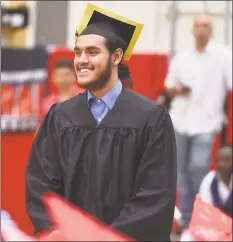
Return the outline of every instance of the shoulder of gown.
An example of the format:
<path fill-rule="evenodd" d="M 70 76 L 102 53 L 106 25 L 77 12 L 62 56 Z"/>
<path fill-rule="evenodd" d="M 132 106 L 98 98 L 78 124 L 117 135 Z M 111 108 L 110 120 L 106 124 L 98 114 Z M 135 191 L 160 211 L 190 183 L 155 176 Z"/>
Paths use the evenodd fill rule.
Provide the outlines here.
<path fill-rule="evenodd" d="M 156 102 L 140 94 L 130 90 L 128 90 L 129 101 L 127 104 L 130 109 L 134 109 L 137 111 L 138 115 L 139 118 L 145 117 L 145 122 L 150 126 L 157 126 L 157 129 L 167 118 L 170 119 L 169 122 L 171 125 L 171 119 L 169 114 L 165 107 L 156 103 Z"/>
<path fill-rule="evenodd" d="M 126 104 L 127 107 L 131 109 L 131 108 L 136 109 L 140 112 L 145 113 L 154 109 L 158 106 L 156 102 L 138 93 L 127 88 L 124 88 L 122 95 L 122 102 Z M 71 113 L 71 112 L 73 108 L 77 109 L 78 108 L 79 110 L 80 106 L 78 105 L 83 105 L 86 100 L 86 92 L 82 93 L 81 93 L 74 97 L 68 100 L 61 103 L 57 104 L 56 111 L 56 115 L 62 115 Z M 117 97 L 120 98 L 120 97 L 121 96 Z"/>
<path fill-rule="evenodd" d="M 83 105 L 83 101 L 85 100 L 86 96 L 86 92 L 82 92 L 84 93 L 80 93 L 73 97 L 63 102 L 59 103 L 56 104 L 56 106 L 55 110 L 56 116 L 67 114 L 68 114 L 75 108 L 76 110 L 77 106 Z"/>
<path fill-rule="evenodd" d="M 127 88 L 124 88 L 118 99 L 120 100 L 116 102 L 115 106 L 117 106 L 115 111 L 112 116 L 113 120 L 116 116 L 123 116 L 120 120 L 124 123 L 131 123 L 144 124 L 149 121 L 151 124 L 155 124 L 157 119 L 165 115 L 169 115 L 164 107 L 159 105 L 154 101 L 138 93 Z M 87 113 L 87 109 L 88 109 L 86 97 L 86 91 L 64 102 L 56 104 L 55 109 L 55 113 L 54 115 L 56 119 L 62 121 L 62 126 L 70 126 L 74 125 L 75 121 L 70 120 L 76 120 L 81 118 L 80 113 Z M 131 125 L 138 127 L 142 125 Z M 135 119 L 139 120 L 136 123 Z"/>
<path fill-rule="evenodd" d="M 134 108 L 138 110 L 140 112 L 149 112 L 157 107 L 158 105 L 156 102 L 143 95 L 132 90 L 127 88 L 127 90 L 125 87 L 125 95 L 124 95 L 126 100 L 128 101 L 127 106 L 129 106 L 129 108 Z"/>

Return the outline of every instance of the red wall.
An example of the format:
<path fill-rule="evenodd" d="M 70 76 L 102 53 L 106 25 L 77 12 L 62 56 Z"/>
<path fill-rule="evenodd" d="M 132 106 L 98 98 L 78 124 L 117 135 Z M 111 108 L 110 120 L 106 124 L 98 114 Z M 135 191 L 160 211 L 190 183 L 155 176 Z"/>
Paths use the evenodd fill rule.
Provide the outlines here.
<path fill-rule="evenodd" d="M 31 234 L 33 230 L 31 223 L 26 213 L 25 204 L 25 170 L 30 149 L 34 134 L 35 133 L 14 133 L 12 134 L 2 134 L 2 197 L 1 195 L 2 208 L 8 210 L 21 228 L 28 233 Z M 163 82 L 167 69 L 167 56 L 163 55 L 135 54 L 132 57 L 129 64 L 134 82 L 136 91 L 150 98 L 154 99 L 163 87 Z M 49 72 L 52 69 L 57 59 L 65 56 L 73 59 L 73 53 L 70 51 L 62 50 L 50 54 L 49 67 Z M 230 119 L 231 121 L 227 139 L 228 143 L 232 143 L 232 93 L 229 100 L 230 109 L 229 110 Z M 49 80 L 49 90 L 55 90 L 53 84 Z M 218 139 L 215 146 L 216 148 L 218 144 Z"/>
<path fill-rule="evenodd" d="M 25 203 L 25 170 L 28 157 L 34 133 L 29 132 L 27 133 L 11 133 L 13 134 L 2 133 L 2 138 L 1 151 L 2 149 L 1 158 L 2 162 L 1 171 L 1 182 L 2 186 L 1 195 L 1 202 L 2 208 L 8 210 L 12 216 L 21 228 L 29 233 L 32 232 L 32 226 L 26 214 Z"/>

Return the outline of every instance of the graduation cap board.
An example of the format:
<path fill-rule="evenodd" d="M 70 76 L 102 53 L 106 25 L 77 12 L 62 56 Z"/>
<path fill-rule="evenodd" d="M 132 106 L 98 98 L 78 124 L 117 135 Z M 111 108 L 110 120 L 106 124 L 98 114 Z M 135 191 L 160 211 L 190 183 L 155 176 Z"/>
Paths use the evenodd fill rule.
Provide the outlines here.
<path fill-rule="evenodd" d="M 92 24 L 96 23 L 100 23 L 100 22 L 109 24 L 114 27 L 114 30 L 117 30 L 117 34 L 125 43 L 126 41 L 127 46 L 123 59 L 127 61 L 130 59 L 132 52 L 140 34 L 142 30 L 143 26 L 144 25 L 112 12 L 106 10 L 96 6 L 88 2 L 87 6 L 80 23 L 76 31 L 75 35 L 75 39 L 89 26 Z M 107 32 L 107 31 L 103 29 L 103 31 Z"/>

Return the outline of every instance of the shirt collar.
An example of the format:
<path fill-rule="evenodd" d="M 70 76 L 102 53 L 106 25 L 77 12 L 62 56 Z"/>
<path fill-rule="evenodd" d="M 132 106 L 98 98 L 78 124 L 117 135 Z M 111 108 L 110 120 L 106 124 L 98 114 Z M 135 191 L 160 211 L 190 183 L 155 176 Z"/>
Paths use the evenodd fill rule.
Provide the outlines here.
<path fill-rule="evenodd" d="M 104 95 L 101 99 L 108 107 L 110 109 L 112 109 L 117 99 L 121 92 L 122 88 L 122 84 L 120 80 L 119 79 L 115 86 Z M 89 104 L 90 99 L 96 98 L 91 92 L 89 89 L 87 92 L 87 96 L 88 104 Z"/>
<path fill-rule="evenodd" d="M 205 47 L 204 51 L 202 53 L 211 53 L 214 48 L 214 42 L 211 40 L 209 40 L 209 41 Z M 197 51 L 195 47 L 193 47 L 192 51 L 195 53 L 201 53 L 199 52 Z"/>

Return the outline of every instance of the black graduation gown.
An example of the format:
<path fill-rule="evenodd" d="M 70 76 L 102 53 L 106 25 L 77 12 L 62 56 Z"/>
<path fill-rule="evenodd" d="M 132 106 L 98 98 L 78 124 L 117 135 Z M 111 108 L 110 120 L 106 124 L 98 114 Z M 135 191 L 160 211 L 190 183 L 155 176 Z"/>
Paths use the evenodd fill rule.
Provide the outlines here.
<path fill-rule="evenodd" d="M 163 107 L 137 93 L 124 87 L 113 108 L 105 117 L 98 127 L 94 118 L 88 108 L 86 92 L 62 103 L 54 105 L 48 113 L 39 129 L 32 146 L 26 173 L 26 205 L 28 213 L 35 227 L 36 233 L 51 226 L 49 219 L 42 204 L 41 197 L 44 191 L 51 190 L 61 195 L 74 204 L 94 215 L 105 223 L 138 240 L 169 240 L 173 220 L 176 190 L 176 146 L 173 126 L 169 115 Z"/>

